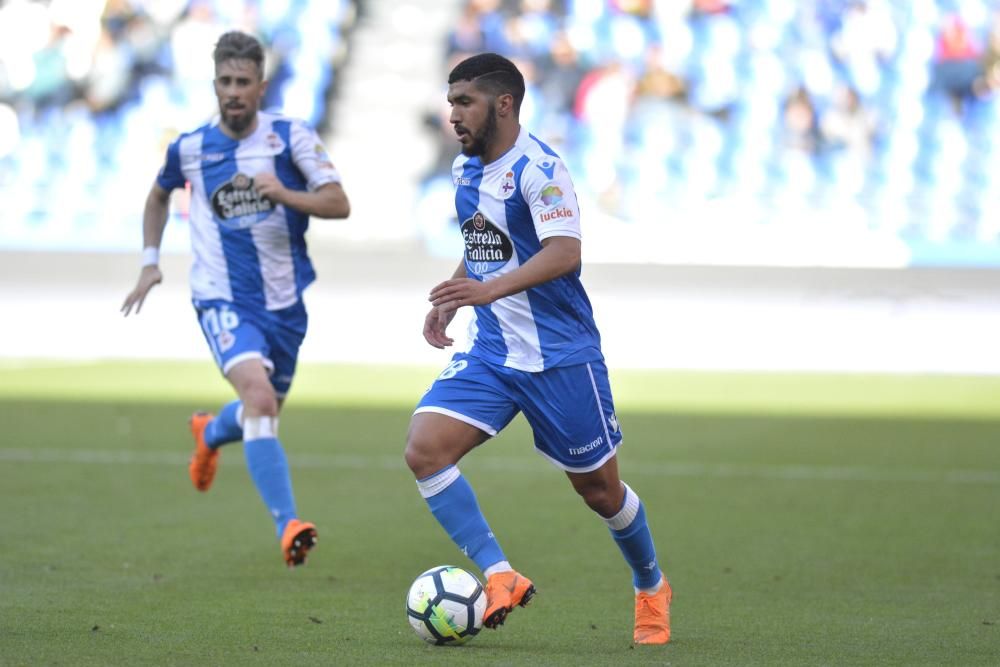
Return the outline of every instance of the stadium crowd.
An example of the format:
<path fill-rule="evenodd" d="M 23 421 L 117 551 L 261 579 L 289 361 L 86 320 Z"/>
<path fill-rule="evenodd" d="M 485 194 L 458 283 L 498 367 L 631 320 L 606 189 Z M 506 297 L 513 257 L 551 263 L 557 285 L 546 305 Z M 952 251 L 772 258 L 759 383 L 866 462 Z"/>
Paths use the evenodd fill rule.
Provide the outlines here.
<path fill-rule="evenodd" d="M 959 261 L 984 254 L 947 255 L 954 244 L 987 247 L 997 259 L 1000 140 L 1000 3 L 984 0 L 469 0 L 446 43 L 445 71 L 466 54 L 492 49 L 516 60 L 529 77 L 528 101 L 522 114 L 523 124 L 556 148 L 570 164 L 581 191 L 594 193 L 595 202 L 615 219 L 671 225 L 756 224 L 783 221 L 799 226 L 841 224 L 883 230 L 929 252 L 927 261 Z M 428 120 L 441 131 L 441 157 L 425 185 L 429 197 L 446 178 L 454 146 L 445 107 Z M 729 200 L 714 223 L 698 202 Z"/>
<path fill-rule="evenodd" d="M 45 249 L 134 248 L 135 196 L 147 188 L 160 166 L 166 145 L 182 129 L 206 123 L 216 106 L 212 86 L 211 53 L 217 37 L 227 29 L 236 28 L 258 35 L 268 45 L 267 76 L 271 80 L 264 108 L 279 108 L 323 130 L 328 120 L 328 102 L 335 89 L 335 67 L 346 58 L 346 40 L 356 15 L 359 0 L 290 0 L 263 2 L 248 0 L 10 0 L 0 4 L 0 187 L 19 196 L 8 199 L 3 216 L 2 246 L 37 246 Z"/>
<path fill-rule="evenodd" d="M 1000 0 L 464 0 L 444 43 L 443 73 L 471 52 L 496 51 L 515 60 L 529 79 L 521 122 L 565 157 L 594 218 L 626 226 L 638 223 L 705 238 L 761 238 L 761 228 L 817 238 L 852 229 L 842 245 L 865 245 L 874 236 L 906 248 L 903 263 L 1000 265 L 1000 32 Z M 211 84 L 203 67 L 214 39 L 224 28 L 242 28 L 260 36 L 268 48 L 269 93 L 264 105 L 309 120 L 323 133 L 361 0 L 10 0 L 0 3 L 0 189 L 15 193 L 1 215 L 0 248 L 134 249 L 136 204 L 123 195 L 145 189 L 160 163 L 164 147 L 180 128 L 195 126 L 213 106 Z M 451 209 L 448 169 L 457 149 L 441 93 L 427 120 L 439 139 L 436 159 L 428 170 L 413 220 L 432 248 L 442 224 L 433 217 Z"/>

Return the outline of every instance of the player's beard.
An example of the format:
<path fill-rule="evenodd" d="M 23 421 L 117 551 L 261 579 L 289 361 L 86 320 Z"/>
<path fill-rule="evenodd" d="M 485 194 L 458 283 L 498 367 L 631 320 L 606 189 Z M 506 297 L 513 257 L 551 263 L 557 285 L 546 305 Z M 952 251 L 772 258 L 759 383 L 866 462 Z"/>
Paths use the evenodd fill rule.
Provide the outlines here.
<path fill-rule="evenodd" d="M 495 104 L 491 102 L 484 125 L 479 131 L 472 135 L 472 142 L 462 148 L 462 153 L 467 156 L 472 157 L 483 156 L 496 137 L 498 126 L 496 109 Z"/>
<path fill-rule="evenodd" d="M 246 130 L 252 123 L 256 113 L 256 110 L 248 107 L 241 113 L 233 115 L 227 114 L 227 107 L 221 107 L 220 110 L 221 121 L 229 130 L 235 134 L 239 134 Z"/>

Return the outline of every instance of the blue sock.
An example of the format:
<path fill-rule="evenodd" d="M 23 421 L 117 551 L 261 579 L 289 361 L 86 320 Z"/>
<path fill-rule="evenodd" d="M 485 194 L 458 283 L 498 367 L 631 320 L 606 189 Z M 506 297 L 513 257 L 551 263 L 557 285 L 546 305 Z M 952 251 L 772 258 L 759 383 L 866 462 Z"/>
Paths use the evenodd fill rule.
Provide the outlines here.
<path fill-rule="evenodd" d="M 225 405 L 213 419 L 206 426 L 204 435 L 206 445 L 212 449 L 222 445 L 241 440 L 243 436 L 243 430 L 238 417 L 242 407 L 241 400 L 235 400 Z"/>
<path fill-rule="evenodd" d="M 428 477 L 417 481 L 418 488 L 428 504 L 433 515 L 464 554 L 475 562 L 483 572 L 489 567 L 507 559 L 483 516 L 472 488 L 455 465 L 447 467 Z"/>
<path fill-rule="evenodd" d="M 287 523 L 297 517 L 287 460 L 283 448 L 276 437 L 262 437 L 245 442 L 245 458 L 250 475 L 255 484 L 262 499 L 275 522 L 279 539 Z"/>
<path fill-rule="evenodd" d="M 622 507 L 614 517 L 604 519 L 609 527 L 612 536 L 633 572 L 633 584 L 635 588 L 642 589 L 654 588 L 660 583 L 662 574 L 657 561 L 655 549 L 647 522 L 644 507 L 641 501 L 628 485 L 623 483 L 625 490 L 625 496 Z"/>

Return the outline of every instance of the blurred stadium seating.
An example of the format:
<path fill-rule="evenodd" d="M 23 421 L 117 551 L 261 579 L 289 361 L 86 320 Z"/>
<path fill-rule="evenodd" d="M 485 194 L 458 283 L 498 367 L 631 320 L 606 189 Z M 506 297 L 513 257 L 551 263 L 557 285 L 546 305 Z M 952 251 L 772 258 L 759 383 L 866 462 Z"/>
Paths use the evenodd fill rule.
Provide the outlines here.
<path fill-rule="evenodd" d="M 1000 266 L 1000 2 L 992 0 L 466 0 L 449 34 L 439 36 L 445 57 L 439 82 L 457 59 L 482 49 L 503 52 L 521 63 L 530 84 L 521 122 L 567 159 L 583 201 L 591 259 L 694 264 L 873 266 Z M 198 126 L 213 109 L 209 49 L 221 30 L 238 26 L 256 33 L 269 45 L 269 105 L 328 129 L 331 94 L 346 62 L 347 42 L 360 3 L 355 0 L 8 0 L 0 4 L 0 189 L 8 194 L 0 222 L 0 249 L 136 250 L 141 199 L 176 132 Z M 448 166 L 457 149 L 443 104 L 426 112 L 439 154 L 430 157 L 414 209 L 412 234 L 436 254 L 456 256 Z M 184 250 L 186 234 L 170 233 L 166 249 Z M 370 219 L 360 208 L 350 223 L 363 230 Z"/>
<path fill-rule="evenodd" d="M 269 87 L 265 105 L 307 120 L 323 131 L 336 70 L 346 55 L 346 37 L 355 17 L 357 1 L 351 0 L 271 0 L 263 2 L 240 0 L 11 0 L 0 3 L 0 189 L 8 194 L 0 222 L 0 249 L 136 251 L 143 199 L 164 158 L 166 146 L 179 132 L 194 129 L 208 120 L 216 107 L 212 89 L 211 51 L 219 33 L 238 27 L 260 37 L 267 46 Z M 188 236 L 184 227 L 184 201 L 180 201 L 177 223 L 165 237 L 166 250 L 186 250 Z"/>
<path fill-rule="evenodd" d="M 470 0 L 449 39 L 445 72 L 461 57 L 482 50 L 497 50 L 517 60 L 528 75 L 528 101 L 521 122 L 558 150 L 569 163 L 587 212 L 601 211 L 599 230 L 616 257 L 626 259 L 639 248 L 638 261 L 841 266 L 999 265 L 1000 143 L 1000 3 L 990 0 L 630 0 Z M 436 172 L 425 182 L 425 198 L 438 199 L 450 187 L 446 166 L 455 146 L 445 141 Z M 447 245 L 437 222 L 427 225 L 429 242 Z M 445 109 L 436 121 L 446 126 Z"/>

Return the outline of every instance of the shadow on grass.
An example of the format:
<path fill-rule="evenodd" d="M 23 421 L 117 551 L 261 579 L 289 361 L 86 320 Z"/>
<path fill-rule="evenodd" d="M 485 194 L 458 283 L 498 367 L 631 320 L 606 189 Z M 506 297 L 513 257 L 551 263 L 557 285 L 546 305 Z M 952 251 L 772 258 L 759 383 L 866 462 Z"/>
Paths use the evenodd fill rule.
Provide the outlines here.
<path fill-rule="evenodd" d="M 897 470 L 918 475 L 923 471 L 968 473 L 970 481 L 1000 482 L 1000 448 L 995 446 L 1000 422 L 983 420 L 819 417 L 621 412 L 619 418 L 624 436 L 620 457 L 622 468 L 642 474 L 739 476 L 742 469 L 752 476 L 759 466 L 781 466 L 774 475 L 864 476 Z M 156 454 L 186 456 L 191 443 L 186 423 L 191 413 L 207 406 L 175 403 L 30 401 L 0 401 L 0 420 L 6 433 L 0 456 L 30 460 L 30 451 L 45 452 L 58 460 L 59 452 L 136 452 L 155 459 Z M 294 466 L 403 468 L 402 456 L 411 408 L 379 408 L 298 406 L 291 402 L 282 414 L 281 436 Z M 516 471 L 551 468 L 533 454 L 532 436 L 526 423 L 520 416 L 502 434 L 468 458 L 502 470 L 505 458 Z"/>

